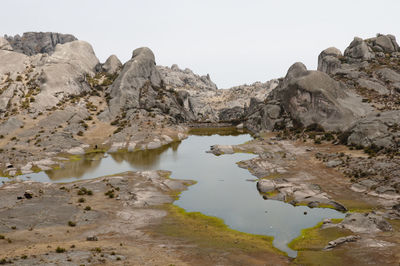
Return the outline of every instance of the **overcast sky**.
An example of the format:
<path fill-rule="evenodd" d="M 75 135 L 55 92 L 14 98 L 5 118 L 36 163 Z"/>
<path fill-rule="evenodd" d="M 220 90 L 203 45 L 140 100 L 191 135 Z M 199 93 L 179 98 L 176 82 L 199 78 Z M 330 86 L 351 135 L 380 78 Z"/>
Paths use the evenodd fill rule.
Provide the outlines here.
<path fill-rule="evenodd" d="M 355 36 L 366 38 L 374 36 L 378 33 L 392 33 L 400 39 L 400 0 L 383 0 L 379 1 L 359 0 L 338 0 L 334 1 L 314 0 L 246 0 L 132 0 L 128 1 L 92 0 L 1 0 L 0 34 L 14 35 L 29 31 L 50 31 L 73 34 L 79 39 L 91 43 L 100 61 L 104 62 L 109 55 L 115 54 L 124 62 L 129 60 L 134 49 L 143 46 L 148 46 L 155 53 L 157 64 L 164 65 L 178 64 L 182 68 L 189 68 L 199 74 L 210 74 L 213 81 L 221 88 L 267 80 L 284 76 L 292 63 L 300 60 L 310 69 L 316 69 L 318 55 L 323 49 L 334 46 L 343 51 Z"/>

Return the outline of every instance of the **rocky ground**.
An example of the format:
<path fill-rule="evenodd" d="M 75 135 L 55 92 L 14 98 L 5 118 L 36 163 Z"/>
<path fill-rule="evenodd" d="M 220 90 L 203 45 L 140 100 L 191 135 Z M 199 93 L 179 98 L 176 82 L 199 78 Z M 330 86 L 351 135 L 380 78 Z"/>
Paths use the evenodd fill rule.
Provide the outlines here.
<path fill-rule="evenodd" d="M 0 262 L 4 264 L 33 265 L 186 265 L 222 264 L 237 265 L 244 261 L 250 261 L 257 265 L 265 265 L 264 261 L 267 257 L 271 265 L 286 264 L 289 260 L 272 248 L 271 242 L 249 237 L 244 234 L 232 233 L 225 229 L 216 227 L 215 231 L 219 237 L 227 239 L 225 243 L 241 240 L 246 245 L 263 244 L 267 247 L 253 248 L 250 253 L 239 245 L 226 248 L 221 248 L 211 242 L 206 247 L 198 248 L 201 242 L 170 235 L 180 215 L 167 215 L 172 212 L 169 206 L 174 201 L 177 194 L 194 182 L 169 179 L 169 172 L 159 171 L 134 173 L 130 172 L 67 184 L 52 184 L 29 182 L 9 183 L 0 188 L 1 215 L 0 224 L 2 248 Z M 201 228 L 195 228 L 196 232 L 213 233 L 213 225 L 200 217 L 197 222 L 201 221 Z M 190 217 L 179 225 L 180 231 L 189 230 L 193 236 L 193 224 L 187 225 L 190 221 Z M 204 228 L 209 223 L 210 229 Z"/>
<path fill-rule="evenodd" d="M 260 156 L 239 164 L 259 178 L 257 186 L 265 199 L 283 200 L 292 204 L 313 207 L 327 207 L 350 213 L 343 221 L 326 221 L 317 227 L 304 231 L 302 237 L 292 243 L 292 248 L 299 250 L 299 257 L 291 263 L 308 264 L 365 264 L 373 260 L 382 265 L 397 265 L 399 261 L 400 175 L 399 154 L 400 94 L 400 49 L 394 36 L 381 34 L 366 40 L 355 38 L 344 52 L 332 47 L 321 52 L 318 59 L 318 71 L 310 71 L 300 62 L 293 64 L 283 78 L 219 91 L 208 75 L 200 76 L 187 69 L 182 70 L 176 64 L 170 67 L 158 66 L 153 52 L 145 47 L 134 50 L 130 60 L 122 64 L 114 54 L 101 64 L 89 43 L 77 40 L 74 36 L 55 33 L 31 33 L 19 36 L 0 38 L 0 168 L 2 176 L 13 176 L 63 166 L 62 162 L 78 154 L 153 149 L 187 138 L 189 127 L 231 125 L 250 130 L 257 140 L 236 146 L 214 145 L 210 151 L 216 154 L 251 152 Z M 11 182 L 0 188 L 2 218 L 0 225 L 7 257 L 2 262 L 16 261 L 20 264 L 67 263 L 75 264 L 102 263 L 165 264 L 166 259 L 171 264 L 261 264 L 270 258 L 272 266 L 291 262 L 268 244 L 266 249 L 253 248 L 266 244 L 255 238 L 229 234 L 217 226 L 215 232 L 222 242 L 214 243 L 204 231 L 204 223 L 211 223 L 205 217 L 185 215 L 168 205 L 177 191 L 184 189 L 180 182 L 168 180 L 162 172 L 123 174 L 124 178 L 108 177 L 66 185 Z M 138 187 L 154 196 L 148 206 L 135 205 L 139 200 L 135 197 Z M 176 235 L 176 224 L 199 234 Z M 91 190 L 93 195 L 76 195 L 81 185 Z M 76 218 L 76 226 L 70 226 L 64 222 L 66 215 Z M 232 240 L 236 237 L 244 241 L 244 245 L 234 249 Z M 114 189 L 115 198 L 105 201 L 105 194 Z M 85 241 L 85 236 L 97 236 L 98 241 Z M 132 211 L 140 216 L 132 224 Z M 86 200 L 95 211 L 84 209 Z M 224 247 L 210 253 L 210 246 Z M 66 251 L 55 252 L 58 245 Z M 35 207 L 43 216 L 36 215 Z M 151 252 L 161 255 L 152 257 Z"/>
<path fill-rule="evenodd" d="M 257 182 L 257 188 L 265 200 L 278 200 L 287 202 L 294 205 L 306 205 L 312 208 L 320 207 L 331 208 L 348 213 L 343 221 L 337 222 L 326 220 L 311 231 L 313 235 L 303 234 L 289 245 L 300 252 L 294 262 L 303 265 L 329 265 L 333 264 L 348 265 L 363 265 L 373 262 L 380 265 L 396 265 L 399 261 L 400 212 L 399 205 L 400 195 L 390 184 L 396 183 L 398 176 L 394 171 L 398 169 L 396 162 L 383 159 L 378 161 L 369 159 L 381 167 L 372 168 L 358 163 L 368 160 L 368 155 L 359 150 L 352 150 L 342 145 L 333 145 L 329 143 L 315 144 L 313 140 L 303 141 L 283 140 L 273 134 L 268 134 L 248 143 L 234 146 L 226 145 L 213 145 L 209 151 L 217 155 L 245 152 L 255 153 L 260 156 L 250 160 L 240 162 L 239 166 L 249 170 L 254 175 L 259 178 Z M 361 167 L 362 171 L 369 171 L 370 175 L 355 180 L 347 177 L 344 173 L 355 166 Z M 392 171 L 384 181 L 375 178 L 384 171 L 388 172 Z M 370 169 L 375 169 L 372 174 Z"/>

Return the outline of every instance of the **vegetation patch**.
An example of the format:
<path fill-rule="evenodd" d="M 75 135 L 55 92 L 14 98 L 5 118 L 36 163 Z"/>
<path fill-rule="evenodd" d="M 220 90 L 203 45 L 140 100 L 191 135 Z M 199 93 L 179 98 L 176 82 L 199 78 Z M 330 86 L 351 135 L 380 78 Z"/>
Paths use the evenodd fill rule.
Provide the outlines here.
<path fill-rule="evenodd" d="M 287 255 L 285 253 L 272 246 L 273 237 L 243 233 L 229 228 L 222 219 L 214 217 L 207 216 L 199 212 L 187 212 L 183 209 L 174 205 L 165 205 L 165 207 L 169 213 L 161 225 L 156 228 L 156 233 L 187 241 L 193 242 L 197 245 L 204 248 L 218 249 L 228 251 L 240 250 L 247 253 L 258 252 L 272 252 L 283 255 Z"/>
<path fill-rule="evenodd" d="M 294 261 L 295 264 L 306 265 L 348 265 L 348 258 L 344 255 L 342 250 L 338 250 L 324 251 L 323 248 L 331 241 L 341 237 L 347 236 L 353 233 L 349 230 L 335 227 L 322 229 L 321 227 L 323 223 L 319 222 L 316 226 L 302 230 L 300 236 L 291 241 L 288 245 L 290 248 L 299 251 L 298 255 Z M 342 219 L 332 219 L 332 223 L 339 223 Z"/>

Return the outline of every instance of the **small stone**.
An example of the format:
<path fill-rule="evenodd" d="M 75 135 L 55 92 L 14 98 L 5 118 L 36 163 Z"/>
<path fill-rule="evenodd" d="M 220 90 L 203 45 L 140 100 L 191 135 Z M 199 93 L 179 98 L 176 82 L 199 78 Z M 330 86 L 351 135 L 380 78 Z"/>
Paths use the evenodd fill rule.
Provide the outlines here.
<path fill-rule="evenodd" d="M 33 193 L 29 190 L 26 190 L 24 194 L 24 197 L 27 199 L 31 199 L 33 197 Z"/>
<path fill-rule="evenodd" d="M 97 236 L 93 235 L 95 236 L 89 236 L 85 239 L 88 241 L 98 241 L 98 240 Z"/>

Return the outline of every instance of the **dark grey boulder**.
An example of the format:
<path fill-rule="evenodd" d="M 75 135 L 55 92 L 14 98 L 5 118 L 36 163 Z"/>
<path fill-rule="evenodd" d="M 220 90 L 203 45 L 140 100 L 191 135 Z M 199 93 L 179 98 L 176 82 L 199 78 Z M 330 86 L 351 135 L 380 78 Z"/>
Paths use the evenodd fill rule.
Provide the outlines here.
<path fill-rule="evenodd" d="M 318 71 L 308 71 L 302 63 L 296 63 L 290 67 L 286 76 L 277 89 L 273 92 L 274 98 L 279 100 L 282 104 L 283 109 L 289 114 L 292 119 L 306 126 L 316 123 L 320 125 L 326 130 L 342 130 L 350 124 L 355 121 L 370 110 L 369 106 L 362 103 L 360 98 L 355 95 L 348 92 L 343 84 L 334 80 L 328 74 Z"/>
<path fill-rule="evenodd" d="M 191 119 L 190 112 L 184 110 L 184 99 L 180 101 L 179 94 L 166 90 L 160 74 L 156 68 L 155 57 L 152 51 L 146 47 L 142 47 L 133 51 L 132 57 L 123 67 L 120 73 L 108 91 L 110 97 L 109 108 L 100 115 L 100 119 L 111 120 L 123 112 L 132 109 L 144 109 L 148 111 L 157 109 L 165 114 L 169 114 L 177 120 L 181 122 Z"/>
<path fill-rule="evenodd" d="M 109 105 L 111 115 L 117 115 L 121 109 L 140 108 L 149 109 L 155 105 L 154 101 L 157 95 L 156 90 L 161 88 L 161 77 L 155 66 L 155 58 L 153 53 L 148 47 L 142 47 L 133 51 L 132 58 L 123 67 L 120 74 L 111 87 L 109 92 L 112 99 L 111 98 Z"/>
<path fill-rule="evenodd" d="M 113 55 L 109 56 L 105 63 L 102 66 L 102 70 L 108 74 L 114 74 L 119 71 L 122 67 L 122 63 L 121 62 L 116 55 Z"/>
<path fill-rule="evenodd" d="M 400 111 L 389 111 L 385 112 L 381 112 L 379 115 L 375 114 L 371 114 L 364 118 L 359 120 L 351 127 L 349 129 L 350 134 L 347 140 L 347 144 L 352 145 L 360 145 L 365 147 L 373 145 L 380 147 L 393 149 L 397 148 L 397 143 L 396 139 L 400 137 L 400 132 L 390 130 L 390 128 L 399 124 L 400 124 Z"/>
<path fill-rule="evenodd" d="M 9 36 L 5 35 L 5 39 L 9 42 L 15 52 L 19 52 L 30 56 L 36 54 L 43 53 L 52 54 L 54 51 L 57 44 L 62 44 L 74 41 L 78 39 L 74 36 L 69 34 L 65 34 L 49 32 L 27 32 L 20 36 L 19 35 L 13 36 Z"/>
<path fill-rule="evenodd" d="M 393 70 L 389 68 L 383 68 L 376 71 L 376 72 L 380 78 L 387 82 L 390 82 L 395 83 L 400 82 L 400 74 Z"/>
<path fill-rule="evenodd" d="M 378 35 L 375 40 L 375 45 L 381 48 L 382 50 L 382 52 L 388 53 L 392 53 L 398 51 L 399 51 L 399 47 L 396 41 L 395 36 L 391 35 Z"/>
<path fill-rule="evenodd" d="M 227 108 L 220 110 L 219 117 L 219 121 L 222 122 L 239 122 L 243 119 L 244 113 L 244 109 L 238 106 L 231 108 Z"/>
<path fill-rule="evenodd" d="M 369 60 L 375 57 L 374 52 L 373 54 L 372 50 L 363 39 L 356 37 L 354 39 L 346 49 L 344 53 L 345 56 L 355 59 L 368 60 Z"/>

